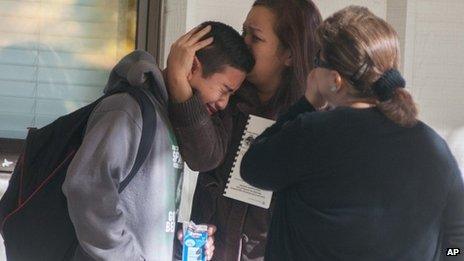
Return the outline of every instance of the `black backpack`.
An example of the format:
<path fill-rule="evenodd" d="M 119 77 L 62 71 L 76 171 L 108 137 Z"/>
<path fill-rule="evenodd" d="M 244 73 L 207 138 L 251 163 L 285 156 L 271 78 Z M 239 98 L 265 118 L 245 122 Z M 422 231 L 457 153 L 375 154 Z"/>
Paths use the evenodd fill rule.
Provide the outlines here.
<path fill-rule="evenodd" d="M 70 163 L 82 142 L 88 118 L 95 107 L 101 100 L 116 93 L 129 93 L 138 103 L 142 112 L 143 124 L 141 139 L 135 162 L 129 174 L 119 185 L 120 194 L 138 171 L 148 155 L 155 135 L 156 127 L 156 111 L 147 91 L 143 91 L 140 87 L 131 86 L 127 83 L 120 83 L 118 88 L 85 107 L 59 118 L 52 123 L 40 129 L 31 129 L 27 137 L 25 149 L 11 177 L 8 188 L 0 202 L 0 210 L 1 230 L 4 240 L 8 260 L 70 260 L 73 256 L 78 243 L 75 232 L 68 213 L 66 199 L 62 191 L 62 186 Z"/>

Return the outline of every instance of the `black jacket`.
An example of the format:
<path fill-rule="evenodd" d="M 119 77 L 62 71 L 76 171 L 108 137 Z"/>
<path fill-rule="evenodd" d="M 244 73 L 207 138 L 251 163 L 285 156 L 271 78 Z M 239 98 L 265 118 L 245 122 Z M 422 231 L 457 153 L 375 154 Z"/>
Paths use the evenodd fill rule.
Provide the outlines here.
<path fill-rule="evenodd" d="M 464 252 L 464 189 L 460 170 L 445 141 L 424 123 L 420 122 L 412 128 L 404 128 L 392 122 L 375 108 L 365 109 L 341 108 L 326 112 L 315 112 L 306 99 L 302 99 L 272 127 L 266 130 L 252 145 L 242 161 L 241 172 L 243 179 L 255 186 L 276 191 L 276 201 L 266 251 L 266 260 L 398 260 L 412 261 L 441 260 L 446 258 L 446 248 L 458 248 Z M 462 260 L 462 255 L 449 260 Z"/>

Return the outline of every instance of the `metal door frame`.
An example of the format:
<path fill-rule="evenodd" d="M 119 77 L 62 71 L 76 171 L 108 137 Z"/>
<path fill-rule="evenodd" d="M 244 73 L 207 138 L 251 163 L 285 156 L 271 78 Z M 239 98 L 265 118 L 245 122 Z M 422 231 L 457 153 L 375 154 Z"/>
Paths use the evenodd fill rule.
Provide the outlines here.
<path fill-rule="evenodd" d="M 164 23 L 164 7 L 165 5 L 164 0 L 138 0 L 137 17 L 136 48 L 145 50 L 154 56 L 158 64 L 162 64 L 162 57 L 164 33 L 163 27 Z"/>

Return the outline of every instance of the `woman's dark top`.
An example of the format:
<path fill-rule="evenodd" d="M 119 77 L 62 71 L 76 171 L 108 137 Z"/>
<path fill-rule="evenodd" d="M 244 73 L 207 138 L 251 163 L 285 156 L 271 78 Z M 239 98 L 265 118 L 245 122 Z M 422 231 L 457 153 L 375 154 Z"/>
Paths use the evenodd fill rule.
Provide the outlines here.
<path fill-rule="evenodd" d="M 445 141 L 424 123 L 420 122 L 412 128 L 401 127 L 390 120 L 375 108 L 364 109 L 340 108 L 326 112 L 314 112 L 314 108 L 303 98 L 290 109 L 289 113 L 280 117 L 277 123 L 258 137 L 243 159 L 241 169 L 243 179 L 258 187 L 276 191 L 276 201 L 266 249 L 266 260 L 383 260 L 408 261 L 445 260 L 447 248 L 460 248 L 461 255 L 448 260 L 462 260 L 464 253 L 464 190 L 460 170 Z"/>

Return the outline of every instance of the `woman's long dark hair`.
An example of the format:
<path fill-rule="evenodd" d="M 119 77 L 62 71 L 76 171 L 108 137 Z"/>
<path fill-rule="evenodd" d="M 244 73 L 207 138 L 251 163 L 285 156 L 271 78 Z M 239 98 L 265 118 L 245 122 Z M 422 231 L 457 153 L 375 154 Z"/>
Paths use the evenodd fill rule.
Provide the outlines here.
<path fill-rule="evenodd" d="M 284 70 L 279 87 L 274 95 L 266 106 L 266 110 L 271 114 L 275 115 L 284 111 L 301 97 L 306 87 L 306 80 L 309 73 L 313 67 L 313 60 L 318 48 L 315 38 L 315 32 L 317 27 L 321 24 L 322 20 L 321 14 L 315 4 L 310 0 L 256 0 L 252 6 L 263 6 L 271 10 L 276 15 L 276 24 L 274 30 L 280 41 L 281 47 L 285 50 L 289 50 L 292 58 L 292 65 Z"/>

